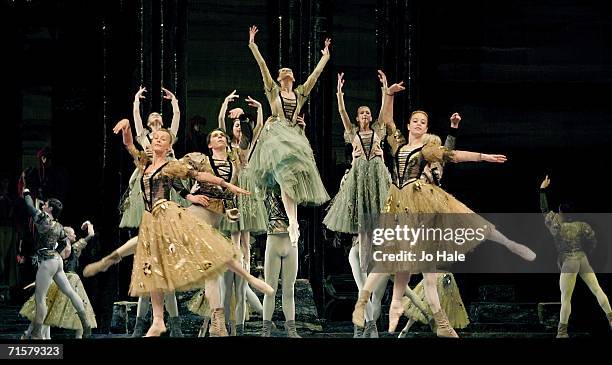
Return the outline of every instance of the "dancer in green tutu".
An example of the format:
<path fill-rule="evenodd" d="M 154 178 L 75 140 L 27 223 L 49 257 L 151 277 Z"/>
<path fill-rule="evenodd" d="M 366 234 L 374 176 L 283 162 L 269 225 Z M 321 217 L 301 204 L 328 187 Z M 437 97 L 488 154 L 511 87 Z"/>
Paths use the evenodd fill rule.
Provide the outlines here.
<path fill-rule="evenodd" d="M 345 107 L 343 89 L 344 81 L 342 72 L 338 77 L 337 90 L 338 108 L 344 127 L 345 142 L 353 146 L 351 168 L 345 176 L 338 193 L 333 200 L 323 221 L 327 228 L 333 231 L 359 235 L 349 253 L 349 260 L 355 281 L 360 291 L 366 279 L 371 248 L 371 242 L 367 233 L 371 228 L 371 224 L 377 222 L 378 214 L 382 211 L 391 181 L 390 175 L 384 163 L 381 142 L 386 135 L 385 123 L 379 122 L 380 118 L 373 122 L 371 108 L 359 105 L 354 123 L 350 119 Z M 373 318 L 373 309 L 370 303 L 366 310 L 366 323 L 365 328 L 355 327 L 355 337 L 378 337 L 375 318 Z M 383 294 L 386 286 L 386 280 L 380 287 L 375 292 Z"/>
<path fill-rule="evenodd" d="M 220 231 L 231 236 L 232 241 L 242 252 L 242 263 L 245 270 L 250 271 L 250 243 L 251 233 L 262 233 L 266 231 L 267 219 L 267 213 L 263 201 L 253 196 L 243 197 L 236 197 L 239 216 L 237 221 L 231 221 L 225 216 L 220 220 Z M 232 127 L 229 137 L 230 141 L 229 146 L 238 165 L 237 174 L 238 185 L 251 191 L 255 190 L 253 175 L 248 174 L 248 151 L 251 144 L 242 134 L 241 123 L 245 123 L 250 128 L 255 118 L 246 114 L 242 108 L 234 108 L 229 111 L 228 116 L 232 123 Z M 245 280 L 231 272 L 226 272 L 224 276 L 226 293 L 225 298 L 225 307 L 226 321 L 229 320 L 230 326 L 238 336 L 242 336 L 244 331 L 244 323 L 246 315 L 246 307 L 245 302 L 249 288 Z M 221 106 L 218 117 L 219 129 L 226 132 L 226 115 L 229 104 L 239 97 L 234 89 L 224 100 Z M 257 122 L 254 129 L 260 129 L 263 125 L 263 111 L 262 104 L 249 96 L 245 100 L 250 106 L 257 109 Z M 233 286 L 236 293 L 235 297 L 237 301 L 235 315 L 235 321 L 230 321 L 230 300 Z"/>
<path fill-rule="evenodd" d="M 294 88 L 295 81 L 292 70 L 288 68 L 281 68 L 276 83 L 273 79 L 267 66 L 255 43 L 255 36 L 259 29 L 253 25 L 250 29 L 249 46 L 260 68 L 264 84 L 265 93 L 271 108 L 271 114 L 258 136 L 253 139 L 258 141 L 249 158 L 250 174 L 254 176 L 261 195 L 265 193 L 267 189 L 280 186 L 283 204 L 289 219 L 288 231 L 292 245 L 296 246 L 299 238 L 299 229 L 297 215 L 297 205 L 320 205 L 330 199 L 324 187 L 317 169 L 311 146 L 303 131 L 297 124 L 297 117 L 330 57 L 329 50 L 331 39 L 326 39 L 321 59 L 312 73 L 304 84 Z"/>

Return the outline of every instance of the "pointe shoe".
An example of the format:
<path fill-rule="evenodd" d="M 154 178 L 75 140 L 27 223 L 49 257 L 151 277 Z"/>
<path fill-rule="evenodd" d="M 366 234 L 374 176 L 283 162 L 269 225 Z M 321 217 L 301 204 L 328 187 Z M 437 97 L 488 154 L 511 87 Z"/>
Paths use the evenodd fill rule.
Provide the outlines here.
<path fill-rule="evenodd" d="M 606 315 L 609 322 L 610 330 L 612 330 L 612 312 L 608 313 Z"/>
<path fill-rule="evenodd" d="M 366 306 L 370 299 L 371 292 L 367 290 L 360 291 L 358 299 L 355 305 L 354 310 L 352 314 L 352 321 L 355 326 L 365 327 L 365 312 Z"/>
<path fill-rule="evenodd" d="M 32 330 L 30 335 L 30 339 L 44 339 L 43 335 L 42 334 L 42 324 L 39 324 L 33 323 Z"/>
<path fill-rule="evenodd" d="M 83 277 L 90 277 L 95 275 L 101 272 L 106 272 L 111 266 L 120 262 L 122 258 L 120 254 L 115 250 L 111 254 L 96 262 L 88 265 L 84 268 L 83 273 Z"/>
<path fill-rule="evenodd" d="M 301 337 L 297 332 L 295 320 L 291 320 L 285 322 L 284 326 L 286 330 L 288 339 L 289 338 L 301 338 Z"/>
<path fill-rule="evenodd" d="M 527 261 L 534 261 L 536 257 L 536 254 L 529 248 L 528 247 L 521 244 L 515 243 L 515 244 L 509 247 L 508 246 L 509 250 L 522 258 Z"/>
<path fill-rule="evenodd" d="M 299 225 L 297 222 L 295 223 L 290 223 L 287 229 L 291 243 L 292 247 L 297 247 L 297 244 L 300 236 Z"/>
<path fill-rule="evenodd" d="M 355 325 L 354 326 L 354 331 L 353 338 L 363 338 L 364 336 L 364 332 L 365 328 Z"/>
<path fill-rule="evenodd" d="M 82 312 L 77 312 L 77 314 L 80 320 L 82 327 L 82 338 L 90 338 L 91 336 L 91 328 L 87 318 L 86 312 L 84 311 L 80 311 Z"/>
<path fill-rule="evenodd" d="M 557 338 L 569 338 L 568 329 L 568 324 L 559 323 L 558 327 L 558 331 L 556 337 Z"/>
<path fill-rule="evenodd" d="M 147 333 L 144 337 L 157 337 L 161 336 L 161 334 L 165 333 L 167 329 L 166 328 L 164 323 L 163 320 L 157 321 L 153 320 L 153 322 Z"/>
<path fill-rule="evenodd" d="M 133 338 L 138 338 L 143 337 L 146 324 L 145 319 L 137 316 L 136 319 L 132 335 L 130 336 Z"/>
<path fill-rule="evenodd" d="M 176 337 L 180 338 L 184 337 L 181 327 L 181 320 L 179 316 L 175 317 L 169 317 L 170 337 Z"/>
<path fill-rule="evenodd" d="M 252 277 L 248 279 L 249 284 L 250 284 L 257 290 L 265 294 L 266 295 L 272 295 L 276 292 L 275 291 L 271 286 L 264 281 L 260 279 L 255 277 Z"/>
<path fill-rule="evenodd" d="M 397 300 L 392 300 L 391 305 L 389 309 L 389 327 L 388 332 L 393 333 L 393 331 L 394 333 L 400 318 L 404 312 L 404 308 L 401 301 L 396 299 Z"/>
<path fill-rule="evenodd" d="M 263 320 L 262 325 L 262 330 L 261 337 L 271 337 L 272 328 L 273 326 L 273 322 L 268 320 Z"/>
<path fill-rule="evenodd" d="M 210 337 L 228 337 L 228 334 L 225 322 L 224 308 L 215 308 L 212 312 L 211 316 Z"/>
<path fill-rule="evenodd" d="M 363 330 L 363 338 L 379 338 L 376 322 L 377 321 L 371 320 L 373 321 L 366 321 L 365 326 Z"/>
<path fill-rule="evenodd" d="M 450 324 L 446 315 L 443 309 L 439 309 L 441 310 L 433 314 L 433 316 L 437 326 L 436 333 L 437 337 L 453 338 L 457 338 L 459 337 L 455 331 Z"/>

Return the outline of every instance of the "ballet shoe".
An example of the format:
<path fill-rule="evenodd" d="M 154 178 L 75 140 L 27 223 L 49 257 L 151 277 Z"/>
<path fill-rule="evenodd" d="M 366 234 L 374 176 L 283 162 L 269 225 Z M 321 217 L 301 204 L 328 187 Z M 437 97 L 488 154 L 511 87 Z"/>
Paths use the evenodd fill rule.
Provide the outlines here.
<path fill-rule="evenodd" d="M 433 314 L 434 319 L 437 327 L 436 330 L 436 334 L 438 337 L 451 338 L 457 338 L 459 337 L 448 321 L 448 318 L 443 309 L 440 309 L 439 311 Z"/>
<path fill-rule="evenodd" d="M 391 333 L 395 332 L 395 330 L 399 321 L 399 320 L 404 312 L 404 308 L 402 304 L 401 300 L 394 299 L 393 301 L 392 299 L 391 305 L 389 309 L 389 327 L 388 332 Z"/>
<path fill-rule="evenodd" d="M 568 324 L 559 323 L 558 326 L 558 331 L 556 337 L 557 338 L 569 338 L 568 329 Z"/>
<path fill-rule="evenodd" d="M 217 308 L 212 311 L 211 316 L 210 337 L 228 337 L 227 329 L 225 323 L 224 308 Z"/>
<path fill-rule="evenodd" d="M 162 335 L 162 334 L 166 332 L 166 327 L 163 321 L 164 320 L 157 321 L 153 320 L 153 322 L 151 326 L 145 336 L 146 337 L 158 337 Z"/>
<path fill-rule="evenodd" d="M 358 299 L 355 305 L 354 310 L 352 314 L 352 321 L 354 325 L 363 328 L 365 327 L 365 312 L 366 306 L 370 299 L 371 292 L 367 290 L 362 290 L 359 294 Z"/>

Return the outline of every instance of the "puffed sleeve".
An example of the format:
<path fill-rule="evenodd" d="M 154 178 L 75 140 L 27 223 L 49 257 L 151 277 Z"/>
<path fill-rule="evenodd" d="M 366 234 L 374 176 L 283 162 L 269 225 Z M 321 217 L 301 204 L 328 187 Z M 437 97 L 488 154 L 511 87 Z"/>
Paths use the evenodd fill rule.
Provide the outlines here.
<path fill-rule="evenodd" d="M 452 160 L 453 155 L 453 151 L 437 143 L 431 142 L 425 145 L 422 150 L 423 157 L 429 162 L 437 162 L 444 163 Z"/>
<path fill-rule="evenodd" d="M 134 160 L 135 165 L 139 168 L 144 169 L 147 163 L 148 159 L 148 157 L 144 151 L 141 151 L 137 149 L 134 145 L 135 144 L 130 144 L 127 148 L 128 151 L 133 158 Z"/>
<path fill-rule="evenodd" d="M 162 171 L 163 174 L 167 176 L 180 179 L 193 178 L 197 176 L 198 171 L 189 164 L 182 161 L 169 161 L 165 166 Z"/>
<path fill-rule="evenodd" d="M 403 135 L 400 130 L 395 127 L 395 125 L 391 126 L 393 127 L 387 128 L 386 127 L 387 137 L 387 141 L 391 149 L 392 154 L 396 155 L 395 154 L 400 147 L 404 144 L 405 144 L 405 139 Z"/>

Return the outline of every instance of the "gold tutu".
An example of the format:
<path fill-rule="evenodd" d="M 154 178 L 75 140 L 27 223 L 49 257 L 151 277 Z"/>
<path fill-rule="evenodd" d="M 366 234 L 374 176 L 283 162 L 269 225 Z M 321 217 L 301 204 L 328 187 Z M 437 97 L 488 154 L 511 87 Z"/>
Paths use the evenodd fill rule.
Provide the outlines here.
<path fill-rule="evenodd" d="M 383 228 L 393 228 L 397 225 L 412 227 L 418 227 L 422 226 L 445 229 L 483 228 L 483 240 L 473 238 L 460 244 L 443 240 L 417 241 L 416 246 L 408 246 L 407 242 L 387 242 L 379 249 L 384 253 L 396 253 L 408 249 L 419 258 L 424 254 L 430 254 L 437 258 L 438 253 L 446 252 L 458 255 L 470 252 L 488 237 L 495 226 L 474 212 L 454 197 L 437 186 L 418 180 L 399 189 L 396 185 L 391 185 L 380 220 L 379 226 Z M 441 262 L 436 259 L 432 261 L 414 261 L 376 262 L 374 268 L 375 272 L 409 272 L 413 273 L 428 272 L 436 272 L 448 268 L 453 262 Z"/>
<path fill-rule="evenodd" d="M 454 277 L 452 273 L 439 273 L 437 280 L 437 289 L 439 296 L 441 307 L 446 313 L 452 327 L 460 329 L 467 327 L 470 322 L 457 285 Z M 428 321 L 423 313 L 408 297 L 402 297 L 402 303 L 405 309 L 405 315 L 414 320 L 427 325 Z M 426 301 L 424 289 L 424 282 L 423 280 L 412 290 L 420 300 L 423 307 L 427 309 L 427 313 L 430 318 L 433 318 L 433 314 L 429 306 Z"/>
<path fill-rule="evenodd" d="M 74 330 L 81 330 L 82 328 L 80 320 L 72 303 L 68 297 L 60 291 L 56 283 L 53 281 L 47 293 L 46 302 L 48 310 L 47 315 L 44 321 L 44 325 L 48 325 L 52 327 L 57 327 Z M 68 272 L 66 275 L 71 286 L 82 300 L 84 305 L 88 322 L 92 328 L 97 328 L 97 324 L 92 306 L 79 276 L 75 273 Z M 32 322 L 34 319 L 36 310 L 35 295 L 32 295 L 20 310 L 20 314 Z"/>
<path fill-rule="evenodd" d="M 238 255 L 231 242 L 218 231 L 172 201 L 161 200 L 155 203 L 152 212 L 144 212 L 139 231 L 138 245 L 135 253 L 129 294 L 134 297 L 149 294 L 151 290 L 160 290 L 164 292 L 183 291 L 204 287 L 205 280 L 220 274 L 226 270 L 226 264 L 230 261 L 236 259 Z"/>

